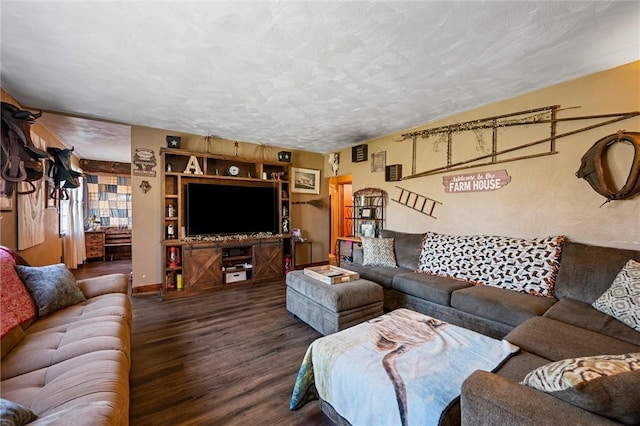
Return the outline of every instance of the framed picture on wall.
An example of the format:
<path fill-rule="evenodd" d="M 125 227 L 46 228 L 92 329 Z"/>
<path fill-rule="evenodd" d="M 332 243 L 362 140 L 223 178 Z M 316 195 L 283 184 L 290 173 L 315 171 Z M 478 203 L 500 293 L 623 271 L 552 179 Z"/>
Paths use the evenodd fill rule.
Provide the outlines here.
<path fill-rule="evenodd" d="M 375 226 L 373 222 L 363 222 L 360 227 L 360 233 L 362 237 L 375 237 Z"/>
<path fill-rule="evenodd" d="M 371 154 L 371 172 L 381 172 L 385 171 L 386 159 L 386 151 L 382 151 Z"/>
<path fill-rule="evenodd" d="M 292 192 L 296 193 L 319 194 L 320 190 L 320 170 L 297 168 L 292 168 L 293 182 Z"/>
<path fill-rule="evenodd" d="M 372 208 L 361 208 L 360 213 L 361 218 L 370 219 L 372 218 L 373 214 Z"/>

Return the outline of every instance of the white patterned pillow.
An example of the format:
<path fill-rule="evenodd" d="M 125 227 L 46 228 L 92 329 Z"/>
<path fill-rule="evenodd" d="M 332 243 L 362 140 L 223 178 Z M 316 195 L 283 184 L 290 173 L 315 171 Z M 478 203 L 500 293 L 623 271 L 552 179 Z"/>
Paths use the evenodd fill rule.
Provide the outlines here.
<path fill-rule="evenodd" d="M 485 285 L 499 287 L 539 296 L 553 298 L 552 292 L 559 265 L 559 260 L 564 236 L 530 239 L 513 238 L 496 236 L 463 236 L 447 235 L 427 232 L 423 241 L 422 251 L 419 260 L 419 271 L 427 273 L 462 280 L 475 285 Z"/>
<path fill-rule="evenodd" d="M 550 363 L 537 368 L 526 375 L 521 383 L 545 392 L 553 392 L 566 390 L 592 380 L 599 378 L 632 371 L 640 370 L 640 353 L 631 353 L 616 355 L 604 355 L 566 359 Z"/>
<path fill-rule="evenodd" d="M 640 332 L 640 263 L 630 259 L 616 277 L 611 286 L 591 305 L 596 309 L 612 317 L 634 329 Z"/>
<path fill-rule="evenodd" d="M 617 420 L 625 424 L 635 425 L 640 422 L 640 412 L 637 408 L 640 404 L 640 395 L 637 391 L 640 378 L 640 353 L 630 353 L 618 355 L 606 355 L 565 359 L 547 364 L 536 369 L 527 374 L 521 383 L 533 388 L 550 394 L 571 404 L 592 412 Z"/>
<path fill-rule="evenodd" d="M 374 266 L 397 267 L 397 264 L 394 249 L 394 238 L 372 238 L 362 237 L 361 240 L 363 251 L 363 265 L 368 266 Z"/>

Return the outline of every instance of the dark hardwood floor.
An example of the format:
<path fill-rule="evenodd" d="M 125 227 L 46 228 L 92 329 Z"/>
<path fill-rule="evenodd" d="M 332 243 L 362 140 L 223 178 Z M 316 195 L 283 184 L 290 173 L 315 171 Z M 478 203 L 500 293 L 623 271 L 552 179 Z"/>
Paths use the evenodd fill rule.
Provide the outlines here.
<path fill-rule="evenodd" d="M 71 270 L 76 279 L 81 279 L 113 273 L 122 273 L 126 275 L 130 274 L 132 268 L 132 264 L 131 260 L 115 260 L 117 261 L 95 262 L 97 261 L 81 264 L 77 269 Z"/>
<path fill-rule="evenodd" d="M 298 370 L 308 345 L 320 335 L 287 312 L 285 306 L 285 284 L 281 282 L 239 287 L 187 298 L 162 301 L 158 295 L 132 296 L 133 313 L 130 420 L 132 425 L 327 425 L 317 402 L 311 402 L 296 412 L 289 411 L 289 402 Z M 116 268 L 115 262 L 106 262 L 102 266 Z M 84 276 L 92 276 L 85 269 Z"/>

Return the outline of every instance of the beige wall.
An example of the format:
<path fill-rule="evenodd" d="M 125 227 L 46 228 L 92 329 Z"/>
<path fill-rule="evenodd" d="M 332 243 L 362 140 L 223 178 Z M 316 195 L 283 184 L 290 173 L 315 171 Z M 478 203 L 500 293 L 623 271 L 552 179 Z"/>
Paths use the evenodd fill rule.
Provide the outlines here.
<path fill-rule="evenodd" d="M 585 180 L 576 178 L 581 157 L 597 140 L 618 130 L 640 131 L 640 116 L 556 140 L 558 154 L 394 182 L 384 182 L 384 173 L 370 173 L 370 162 L 352 163 L 350 149 L 341 151 L 340 174 L 353 173 L 353 191 L 366 187 L 378 187 L 387 191 L 391 199 L 397 199 L 400 191 L 396 185 L 442 202 L 435 210 L 436 220 L 392 201 L 388 204 L 386 229 L 414 232 L 431 231 L 454 234 L 488 234 L 521 237 L 531 237 L 562 234 L 574 241 L 613 247 L 640 249 L 640 195 L 630 200 L 615 201 L 600 207 L 605 199 L 594 191 Z M 558 112 L 558 118 L 640 111 L 640 61 L 627 65 L 536 91 L 532 93 L 482 107 L 413 129 L 424 129 L 557 104 L 562 108 L 579 107 Z M 506 186 L 493 192 L 459 193 L 445 193 L 442 176 L 506 169 L 512 181 Z M 397 142 L 392 140 L 403 132 L 366 142 L 370 154 L 379 150 L 386 151 L 386 164 L 403 164 L 403 177 L 412 173 L 412 140 Z M 532 125 L 519 128 L 502 129 L 499 134 L 499 149 L 505 148 L 549 137 L 549 125 Z M 446 142 L 436 153 L 433 142 L 438 138 L 418 139 L 417 172 L 428 170 L 446 164 Z M 454 135 L 453 163 L 479 155 L 475 137 L 471 133 Z M 611 157 L 618 182 L 626 180 L 633 151 L 629 145 L 616 144 Z M 559 123 L 558 134 L 594 124 L 594 120 Z M 525 150 L 525 155 L 544 151 L 548 144 Z M 485 131 L 482 138 L 491 147 L 491 132 Z"/>
<path fill-rule="evenodd" d="M 47 208 L 44 213 L 45 226 L 44 227 L 44 243 L 32 247 L 18 252 L 27 262 L 33 266 L 40 266 L 57 263 L 60 263 L 62 258 L 62 242 L 59 236 L 59 215 L 57 209 Z M 0 212 L 0 244 L 17 251 L 18 224 L 17 203 L 17 197 L 21 197 L 14 193 L 12 202 L 13 206 L 12 211 L 4 212 Z M 45 141 L 47 147 L 55 147 L 64 148 L 61 142 L 43 126 L 37 123 L 32 126 L 32 131 Z M 10 103 L 20 108 L 24 108 L 14 98 L 3 89 L 0 88 L 0 92 L 2 101 Z"/>
<path fill-rule="evenodd" d="M 313 259 L 309 260 L 309 251 L 307 247 L 298 247 L 296 264 L 327 262 L 330 249 L 330 203 L 329 196 L 328 175 L 324 169 L 325 159 L 323 155 L 300 151 L 293 153 L 292 166 L 320 170 L 321 185 L 319 194 L 308 194 L 292 193 L 292 228 L 300 228 L 302 237 L 309 240 L 312 244 Z M 319 199 L 323 202 L 321 207 L 317 206 Z M 308 204 L 309 201 L 317 201 L 313 204 Z"/>
<path fill-rule="evenodd" d="M 395 182 L 384 182 L 384 173 L 370 173 L 370 162 L 352 163 L 350 148 L 341 152 L 340 174 L 353 173 L 353 191 L 366 187 L 378 187 L 386 190 L 392 200 L 398 196 L 397 185 L 443 202 L 435 210 L 436 219 L 429 218 L 390 200 L 385 228 L 413 232 L 433 231 L 462 234 L 476 233 L 528 237 L 563 234 L 575 241 L 617 247 L 640 249 L 640 197 L 601 205 L 604 199 L 583 180 L 575 177 L 582 156 L 595 141 L 620 129 L 640 131 L 640 116 L 632 119 L 557 140 L 556 155 Z M 544 106 L 559 104 L 563 108 L 580 107 L 559 112 L 559 117 L 581 116 L 640 110 L 640 61 L 631 64 L 561 84 L 421 126 L 427 128 Z M 160 283 L 162 275 L 161 252 L 160 172 L 155 178 L 132 176 L 133 208 L 133 255 L 134 287 Z M 328 177 L 331 172 L 325 157 L 318 154 L 293 151 L 292 166 L 319 169 L 322 183 L 320 195 L 292 194 L 293 203 L 321 199 L 325 201 L 325 208 L 318 208 L 308 204 L 293 204 L 291 227 L 300 228 L 304 237 L 313 241 L 313 262 L 326 261 L 330 250 L 329 241 Z M 507 186 L 492 192 L 446 194 L 442 183 L 443 176 L 474 171 L 487 171 L 506 169 L 512 180 Z M 183 136 L 183 149 L 206 152 L 207 146 L 203 137 L 164 130 L 133 126 L 132 131 L 132 152 L 141 147 L 154 149 L 157 157 L 167 134 Z M 34 266 L 60 262 L 61 252 L 56 210 L 46 209 L 45 243 L 20 253 Z M 393 141 L 399 133 L 368 141 L 369 152 L 386 151 L 386 164 L 402 164 L 405 177 L 411 170 L 411 141 Z M 500 133 L 500 147 L 531 141 L 549 134 L 547 130 L 528 126 L 522 130 L 510 129 Z M 417 172 L 442 164 L 444 149 L 434 153 L 432 139 L 419 140 Z M 12 212 L 1 212 L 0 243 L 12 248 L 16 248 L 17 224 L 15 207 Z M 262 159 L 263 149 L 268 158 L 274 158 L 280 149 L 275 147 L 262 148 L 255 144 L 240 143 L 239 156 Z M 473 154 L 475 141 L 454 137 L 454 161 Z M 231 155 L 235 154 L 232 141 L 220 140 L 210 144 L 211 152 Z M 631 153 L 623 147 L 615 151 L 616 169 L 626 171 Z M 49 146 L 63 147 L 62 143 L 41 126 L 36 125 L 36 130 Z M 558 133 L 592 124 L 593 120 L 559 124 Z M 143 178 L 150 182 L 152 189 L 144 195 L 139 187 Z M 2 100 L 17 104 L 3 89 Z M 485 132 L 483 138 L 490 142 L 490 133 Z"/>
<path fill-rule="evenodd" d="M 148 148 L 154 150 L 158 164 L 155 177 L 132 176 L 133 223 L 132 230 L 133 287 L 160 284 L 163 276 L 163 267 L 160 241 L 162 240 L 161 209 L 161 172 L 159 168 L 160 158 L 160 148 L 166 147 L 166 135 L 182 136 L 181 149 L 200 152 L 209 152 L 225 155 L 235 155 L 234 141 L 219 139 L 207 144 L 206 139 L 202 136 L 146 127 L 133 126 L 131 133 L 131 145 L 132 159 L 136 148 Z M 313 207 L 306 205 L 293 205 L 292 210 L 292 227 L 302 228 L 303 234 L 314 241 L 314 262 L 328 259 L 328 230 L 329 210 L 318 211 Z M 277 160 L 277 154 L 282 148 L 262 146 L 250 143 L 240 142 L 238 153 L 239 157 L 273 160 Z M 299 167 L 320 169 L 324 160 L 323 155 L 293 151 L 292 156 L 292 166 Z M 315 199 L 321 196 L 328 197 L 328 195 L 313 196 L 306 194 L 292 194 L 292 201 Z M 143 180 L 147 180 L 152 188 L 145 194 L 139 187 Z M 322 176 L 321 194 L 328 194 L 326 179 Z M 214 204 L 212 208 L 222 208 L 222 204 Z"/>

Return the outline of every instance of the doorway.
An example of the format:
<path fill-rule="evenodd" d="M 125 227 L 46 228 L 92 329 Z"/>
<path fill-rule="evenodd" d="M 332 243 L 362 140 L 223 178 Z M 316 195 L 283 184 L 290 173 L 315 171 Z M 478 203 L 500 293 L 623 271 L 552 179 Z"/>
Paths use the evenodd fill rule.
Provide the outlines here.
<path fill-rule="evenodd" d="M 330 234 L 331 238 L 330 245 L 330 252 L 329 256 L 331 264 L 336 264 L 336 254 L 338 238 L 352 236 L 353 234 L 353 220 L 352 177 L 351 173 L 346 175 L 331 177 L 329 180 L 330 206 Z"/>

